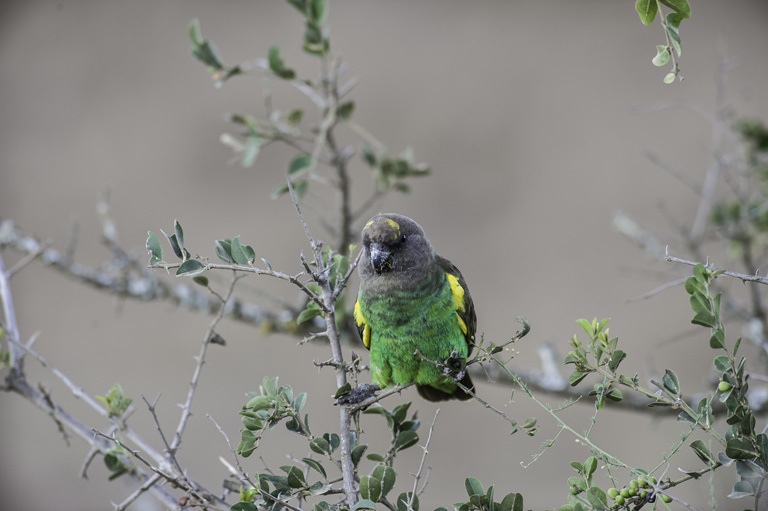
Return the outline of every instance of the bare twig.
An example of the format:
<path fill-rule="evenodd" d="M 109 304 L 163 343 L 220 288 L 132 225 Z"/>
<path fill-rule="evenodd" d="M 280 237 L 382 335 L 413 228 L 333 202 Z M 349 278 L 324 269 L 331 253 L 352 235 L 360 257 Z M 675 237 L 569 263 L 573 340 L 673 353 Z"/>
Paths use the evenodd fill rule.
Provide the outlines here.
<path fill-rule="evenodd" d="M 635 297 L 624 299 L 625 303 L 632 303 L 644 300 L 650 298 L 663 291 L 672 287 L 675 287 L 684 283 L 687 277 L 682 277 L 665 283 L 653 289 L 642 295 Z"/>
<path fill-rule="evenodd" d="M 147 478 L 145 482 L 141 485 L 130 495 L 119 504 L 115 506 L 115 511 L 124 511 L 139 497 L 146 492 L 163 478 L 160 474 L 155 473 Z"/>
<path fill-rule="evenodd" d="M 716 271 L 722 271 L 722 274 L 728 276 L 741 280 L 743 282 L 752 282 L 762 284 L 768 284 L 768 278 L 759 276 L 757 272 L 752 275 L 745 274 L 728 270 L 723 270 L 712 265 L 706 264 L 712 269 Z M 685 264 L 691 266 L 696 266 L 699 262 L 679 258 L 675 256 L 670 255 L 667 247 L 665 258 L 666 262 L 671 262 Z"/>
<path fill-rule="evenodd" d="M 314 240 L 304 219 L 296 196 L 289 178 L 288 185 L 295 208 L 313 250 L 317 270 L 316 281 L 321 287 L 323 307 L 323 315 L 326 321 L 327 335 L 331 348 L 333 359 L 336 366 L 336 373 L 337 387 L 341 387 L 346 384 L 346 372 L 344 368 L 344 361 L 338 329 L 336 325 L 335 308 L 335 299 L 326 274 L 322 256 L 322 244 Z M 355 479 L 355 468 L 351 456 L 350 432 L 351 428 L 351 414 L 347 407 L 342 406 L 339 411 L 340 417 L 340 424 L 339 431 L 341 454 L 340 452 L 344 491 L 347 501 L 347 505 L 351 507 L 357 502 L 357 495 Z"/>
<path fill-rule="evenodd" d="M 226 303 L 232 295 L 235 285 L 240 277 L 234 274 L 224 300 L 218 314 L 214 317 L 204 335 L 200 352 L 196 358 L 197 362 L 188 393 L 186 401 L 182 406 L 182 414 L 170 448 L 169 455 L 175 458 L 175 452 L 179 448 L 186 425 L 191 414 L 191 406 L 205 360 L 206 353 L 211 339 L 214 333 L 215 328 L 223 316 Z"/>
<path fill-rule="evenodd" d="M 244 470 L 240 462 L 236 452 L 233 448 L 229 438 L 225 431 L 221 427 L 210 414 L 205 414 L 214 424 L 219 432 L 224 438 L 230 451 L 233 455 L 237 468 L 236 472 L 221 456 L 220 459 L 230 472 L 237 476 L 242 482 L 247 484 L 256 489 L 261 496 L 275 501 L 284 506 L 292 511 L 304 511 L 299 508 L 290 504 L 284 500 L 272 495 L 260 488 L 260 486 L 251 481 Z"/>
<path fill-rule="evenodd" d="M 131 449 L 117 437 L 113 435 L 107 435 L 95 429 L 92 429 L 93 434 L 112 442 L 126 451 L 143 464 L 154 473 L 166 481 L 192 495 L 202 504 L 208 504 L 222 511 L 228 511 L 230 506 L 203 487 L 195 483 L 188 478 L 184 474 L 176 475 L 169 473 L 161 467 L 153 465 L 140 451 Z M 155 484 L 150 487 L 153 489 L 161 487 Z M 177 507 L 177 502 L 175 502 L 173 507 Z"/>
<path fill-rule="evenodd" d="M 408 503 L 408 507 L 412 509 L 413 501 L 417 495 L 421 495 L 424 491 L 428 482 L 428 478 L 427 477 L 417 494 L 417 487 L 422 475 L 427 456 L 429 453 L 428 449 L 431 441 L 434 428 L 437 419 L 441 409 L 437 408 L 435 415 L 430 425 L 426 442 L 422 448 L 423 452 L 417 473 L 413 474 L 414 478 L 414 483 L 411 497 Z"/>

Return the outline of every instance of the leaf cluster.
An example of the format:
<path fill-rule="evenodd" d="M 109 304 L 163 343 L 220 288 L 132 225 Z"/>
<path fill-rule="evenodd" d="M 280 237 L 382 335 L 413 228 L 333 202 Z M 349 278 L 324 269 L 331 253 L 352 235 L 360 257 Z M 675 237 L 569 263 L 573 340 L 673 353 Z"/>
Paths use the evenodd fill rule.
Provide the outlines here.
<path fill-rule="evenodd" d="M 673 83 L 676 78 L 682 79 L 675 54 L 680 58 L 682 51 L 679 30 L 682 20 L 691 17 L 691 8 L 688 0 L 636 0 L 635 8 L 643 25 L 651 25 L 659 13 L 664 30 L 666 41 L 664 45 L 657 45 L 657 51 L 651 62 L 658 67 L 663 67 L 672 61 L 672 69 L 663 79 L 664 83 Z M 662 11 L 662 6 L 671 10 L 665 16 Z"/>
<path fill-rule="evenodd" d="M 721 294 L 717 293 L 713 298 L 711 289 L 712 281 L 723 273 L 699 264 L 694 267 L 694 276 L 686 280 L 686 290 L 691 296 L 690 301 L 694 316 L 691 323 L 710 328 L 710 348 L 723 353 L 714 357 L 713 366 L 719 374 L 719 400 L 726 406 L 726 422 L 729 426 L 724 435 L 724 450 L 715 457 L 703 443 L 692 446 L 700 459 L 711 466 L 736 464 L 736 470 L 740 477 L 729 497 L 736 498 L 756 495 L 762 487 L 768 468 L 768 437 L 764 432 L 756 433 L 756 418 L 748 398 L 749 376 L 745 371 L 746 357 L 736 357 L 742 340 L 739 336 L 730 350 L 726 344 L 726 329 L 720 317 L 721 311 Z"/>
<path fill-rule="evenodd" d="M 132 399 L 124 395 L 122 387 L 118 383 L 115 383 L 106 396 L 94 396 L 100 401 L 105 404 L 107 408 L 107 412 L 110 417 L 118 418 L 122 417 L 132 403 Z"/>
<path fill-rule="evenodd" d="M 489 486 L 485 491 L 482 484 L 478 479 L 472 477 L 465 478 L 465 489 L 469 499 L 465 502 L 454 503 L 453 508 L 459 511 L 523 511 L 523 495 L 519 493 L 508 493 L 499 502 L 495 501 L 495 496 L 494 485 Z M 447 511 L 446 508 L 439 508 L 434 511 Z"/>

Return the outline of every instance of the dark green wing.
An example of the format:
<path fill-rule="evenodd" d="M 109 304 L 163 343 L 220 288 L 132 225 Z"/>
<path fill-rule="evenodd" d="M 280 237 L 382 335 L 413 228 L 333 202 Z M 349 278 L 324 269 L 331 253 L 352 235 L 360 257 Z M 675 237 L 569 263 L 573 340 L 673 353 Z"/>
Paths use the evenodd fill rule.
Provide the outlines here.
<path fill-rule="evenodd" d="M 455 265 L 443 257 L 437 256 L 437 263 L 448 276 L 452 288 L 454 299 L 454 304 L 456 312 L 466 330 L 462 328 L 468 347 L 468 355 L 471 354 L 475 344 L 475 336 L 477 325 L 477 320 L 473 302 L 467 284 L 461 273 Z"/>

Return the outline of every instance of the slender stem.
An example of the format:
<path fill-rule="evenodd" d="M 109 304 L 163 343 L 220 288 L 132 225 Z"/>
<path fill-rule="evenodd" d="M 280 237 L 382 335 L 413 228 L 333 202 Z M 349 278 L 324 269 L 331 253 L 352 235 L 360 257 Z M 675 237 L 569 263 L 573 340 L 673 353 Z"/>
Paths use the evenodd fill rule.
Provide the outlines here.
<path fill-rule="evenodd" d="M 204 335 L 200 352 L 197 357 L 197 362 L 193 376 L 190 382 L 190 386 L 186 400 L 182 408 L 182 412 L 173 441 L 170 447 L 169 456 L 175 457 L 175 453 L 181 443 L 183 434 L 191 414 L 191 406 L 202 370 L 202 368 L 205 363 L 205 356 L 216 326 L 223 316 L 226 303 L 232 295 L 236 283 L 240 278 L 235 274 L 232 279 L 226 296 L 218 313 L 211 322 Z"/>
<path fill-rule="evenodd" d="M 326 334 L 331 348 L 334 365 L 336 371 L 337 387 L 341 387 L 347 383 L 340 337 L 335 314 L 336 297 L 327 277 L 329 268 L 324 264 L 322 254 L 322 243 L 316 241 L 311 234 L 304 218 L 291 182 L 289 178 L 288 186 L 298 216 L 304 228 L 312 249 L 317 271 L 312 277 L 321 289 L 320 303 L 327 328 Z M 347 407 L 342 406 L 339 411 L 340 419 L 339 429 L 343 486 L 348 507 L 352 507 L 357 501 L 357 495 L 355 479 L 355 468 L 351 456 L 351 413 Z M 332 264 L 329 257 L 328 264 Z"/>
<path fill-rule="evenodd" d="M 19 334 L 14 305 L 9 281 L 10 273 L 6 273 L 4 262 L 0 254 L 0 298 L 2 304 L 5 321 L 4 322 L 6 333 L 12 341 L 21 342 Z M 12 372 L 16 374 L 19 378 L 24 378 L 23 365 L 23 354 L 19 346 L 13 342 L 8 342 L 9 360 L 9 364 Z"/>

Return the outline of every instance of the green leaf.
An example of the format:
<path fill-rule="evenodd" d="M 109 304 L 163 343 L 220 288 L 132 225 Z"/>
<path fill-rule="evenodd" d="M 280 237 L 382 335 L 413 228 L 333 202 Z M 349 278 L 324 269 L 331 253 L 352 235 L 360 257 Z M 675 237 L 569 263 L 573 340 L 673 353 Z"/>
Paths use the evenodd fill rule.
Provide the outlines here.
<path fill-rule="evenodd" d="M 277 76 L 283 79 L 290 80 L 295 79 L 295 71 L 286 67 L 283 60 L 280 56 L 280 51 L 278 47 L 274 45 L 270 47 L 268 55 L 268 62 L 270 70 Z"/>
<path fill-rule="evenodd" d="M 303 473 L 297 466 L 281 466 L 280 469 L 287 473 L 287 481 L 288 485 L 292 488 L 301 488 L 307 485 Z"/>
<path fill-rule="evenodd" d="M 727 495 L 728 498 L 735 499 L 753 496 L 755 493 L 755 489 L 749 481 L 742 480 L 734 484 L 733 489 L 731 493 Z"/>
<path fill-rule="evenodd" d="M 336 113 L 337 116 L 340 120 L 345 121 L 350 119 L 353 113 L 355 108 L 355 104 L 352 100 L 339 105 L 337 108 Z"/>
<path fill-rule="evenodd" d="M 393 468 L 386 465 L 378 465 L 374 470 L 372 475 L 381 481 L 381 495 L 386 496 L 393 488 L 396 481 L 396 473 Z"/>
<path fill-rule="evenodd" d="M 363 144 L 361 148 L 361 156 L 364 162 L 368 164 L 369 166 L 374 167 L 377 165 L 377 160 L 376 156 L 371 148 L 367 144 Z"/>
<path fill-rule="evenodd" d="M 241 440 L 237 448 L 237 453 L 245 457 L 249 457 L 256 448 L 257 439 L 253 433 L 249 429 L 241 430 Z"/>
<path fill-rule="evenodd" d="M 376 453 L 370 453 L 365 457 L 369 460 L 377 462 L 384 462 L 385 458 L 381 455 Z"/>
<path fill-rule="evenodd" d="M 246 429 L 250 431 L 258 431 L 264 429 L 263 422 L 259 418 L 246 416 L 242 418 L 242 422 Z"/>
<path fill-rule="evenodd" d="M 690 445 L 693 450 L 700 460 L 708 465 L 714 465 L 715 459 L 712 453 L 704 443 L 703 441 L 699 440 L 694 440 Z"/>
<path fill-rule="evenodd" d="M 289 164 L 288 173 L 289 176 L 293 175 L 303 170 L 312 166 L 314 160 L 312 156 L 308 154 L 302 154 L 294 157 Z"/>
<path fill-rule="evenodd" d="M 345 384 L 338 388 L 336 392 L 333 397 L 334 399 L 338 399 L 338 398 L 351 392 L 352 388 L 350 382 L 346 382 Z"/>
<path fill-rule="evenodd" d="M 262 141 L 261 137 L 253 136 L 254 135 L 248 137 L 243 145 L 241 160 L 241 167 L 248 168 L 252 166 L 256 160 L 259 154 Z"/>
<path fill-rule="evenodd" d="M 359 489 L 360 495 L 363 499 L 378 502 L 381 498 L 382 495 L 381 482 L 378 478 L 364 475 L 360 479 Z"/>
<path fill-rule="evenodd" d="M 716 319 L 711 313 L 696 313 L 690 323 L 696 324 L 707 327 L 713 328 L 717 328 Z"/>
<path fill-rule="evenodd" d="M 616 350 L 612 354 L 608 364 L 609 369 L 613 372 L 615 372 L 621 362 L 627 355 L 623 350 Z"/>
<path fill-rule="evenodd" d="M 571 386 L 575 386 L 581 382 L 589 373 L 584 372 L 576 370 L 569 375 L 568 381 Z"/>
<path fill-rule="evenodd" d="M 310 0 L 309 5 L 309 14 L 312 20 L 316 23 L 322 25 L 325 21 L 327 17 L 328 11 L 327 0 Z"/>
<path fill-rule="evenodd" d="M 270 408 L 273 403 L 273 399 L 267 396 L 255 396 L 248 401 L 245 406 L 246 409 L 250 409 L 254 411 L 257 411 Z"/>
<path fill-rule="evenodd" d="M 218 257 L 222 260 L 228 263 L 233 263 L 234 261 L 231 256 L 231 240 L 228 240 L 216 240 L 215 245 L 215 250 Z"/>
<path fill-rule="evenodd" d="M 195 276 L 197 277 L 193 277 L 193 281 L 199 285 L 203 286 L 204 287 L 208 287 L 209 285 L 209 281 L 207 277 L 203 276 Z"/>
<path fill-rule="evenodd" d="M 730 360 L 728 356 L 724 355 L 720 355 L 715 358 L 713 362 L 714 366 L 719 373 L 724 373 L 730 369 Z"/>
<path fill-rule="evenodd" d="M 725 453 L 729 458 L 736 459 L 752 459 L 758 456 L 758 454 L 749 440 L 740 438 L 732 438 L 727 441 Z"/>
<path fill-rule="evenodd" d="M 194 57 L 209 67 L 209 70 L 222 70 L 224 67 L 213 44 L 202 38 L 200 27 L 198 19 L 193 19 L 188 26 L 188 31 L 192 45 L 191 52 Z"/>
<path fill-rule="evenodd" d="M 690 298 L 689 302 L 692 309 L 694 313 L 713 313 L 709 300 L 703 295 L 699 293 L 694 293 Z"/>
<path fill-rule="evenodd" d="M 586 494 L 587 499 L 596 511 L 606 510 L 608 507 L 607 497 L 604 491 L 597 486 L 593 486 L 587 489 Z"/>
<path fill-rule="evenodd" d="M 660 0 L 661 3 L 672 9 L 677 13 L 678 13 L 685 18 L 689 18 L 691 14 L 691 9 L 688 0 Z"/>
<path fill-rule="evenodd" d="M 666 369 L 662 381 L 664 388 L 671 394 L 675 396 L 679 395 L 679 380 L 676 374 L 672 370 Z"/>
<path fill-rule="evenodd" d="M 354 466 L 358 465 L 364 453 L 369 446 L 365 444 L 361 444 L 354 447 L 351 452 L 351 458 Z"/>
<path fill-rule="evenodd" d="M 418 511 L 419 507 L 419 501 L 418 497 L 411 492 L 406 493 L 404 492 L 398 496 L 396 503 L 397 511 Z M 411 502 L 410 507 L 407 503 Z"/>
<path fill-rule="evenodd" d="M 231 242 L 231 254 L 232 258 L 236 264 L 240 265 L 245 266 L 249 265 L 248 257 L 243 247 L 239 241 L 239 235 L 233 238 Z"/>
<path fill-rule="evenodd" d="M 741 337 L 738 337 L 734 345 L 733 352 L 733 356 L 735 357 L 740 346 L 742 339 Z"/>
<path fill-rule="evenodd" d="M 469 477 L 465 479 L 465 487 L 467 494 L 471 497 L 474 495 L 482 495 L 485 493 L 482 485 L 480 481 L 473 477 Z"/>
<path fill-rule="evenodd" d="M 418 434 L 415 431 L 410 430 L 406 431 L 403 431 L 398 434 L 395 443 L 395 450 L 400 451 L 405 449 L 413 445 L 418 442 L 419 438 Z"/>
<path fill-rule="evenodd" d="M 694 276 L 699 283 L 703 286 L 706 286 L 709 280 L 708 273 L 706 268 L 702 263 L 697 263 L 694 267 Z"/>
<path fill-rule="evenodd" d="M 587 335 L 591 337 L 593 335 L 593 331 L 591 323 L 588 320 L 584 319 L 578 319 L 576 322 L 580 325 Z"/>
<path fill-rule="evenodd" d="M 660 67 L 666 65 L 670 59 L 670 55 L 669 48 L 666 46 L 661 45 L 657 45 L 657 52 L 656 56 L 652 60 L 652 62 L 655 66 Z"/>
<path fill-rule="evenodd" d="M 641 21 L 645 26 L 649 25 L 653 22 L 655 18 L 657 13 L 658 7 L 656 0 L 637 0 L 635 4 L 635 8 L 640 17 Z"/>
<path fill-rule="evenodd" d="M 152 232 L 148 230 L 148 237 L 146 241 L 146 247 L 151 257 L 149 263 L 153 264 L 161 262 L 163 260 L 162 251 L 162 246 L 159 240 L 156 235 Z"/>
<path fill-rule="evenodd" d="M 508 493 L 503 499 L 498 507 L 497 511 L 523 511 L 523 498 L 522 494 L 518 493 Z"/>
<path fill-rule="evenodd" d="M 585 476 L 588 478 L 594 473 L 597 467 L 597 460 L 593 455 L 585 461 L 584 466 Z"/>
<path fill-rule="evenodd" d="M 667 14 L 666 21 L 666 30 L 673 47 L 678 56 L 681 56 L 681 40 L 679 34 L 679 27 L 680 23 L 683 18 L 679 13 L 674 12 Z"/>
<path fill-rule="evenodd" d="M 174 254 L 180 259 L 185 260 L 185 255 L 182 250 L 176 238 L 175 234 L 169 236 L 169 235 L 162 230 L 160 231 L 165 235 L 168 240 Z"/>
<path fill-rule="evenodd" d="M 304 113 L 302 109 L 295 109 L 290 111 L 286 117 L 286 121 L 290 124 L 294 126 L 300 124 L 303 118 Z"/>
<path fill-rule="evenodd" d="M 298 317 L 296 321 L 297 324 L 300 325 L 304 323 L 321 314 L 321 310 L 316 308 L 311 309 L 306 309 L 301 312 Z"/>
<path fill-rule="evenodd" d="M 366 499 L 360 499 L 351 509 L 351 511 L 356 511 L 360 509 L 369 509 L 376 510 L 376 503 L 370 500 Z"/>
<path fill-rule="evenodd" d="M 394 408 L 392 412 L 392 416 L 396 424 L 401 424 L 405 419 L 407 415 L 408 410 L 411 404 L 410 402 L 398 406 Z"/>
<path fill-rule="evenodd" d="M 180 246 L 184 248 L 184 235 L 183 230 L 178 220 L 174 220 L 174 230 L 176 235 L 176 239 L 178 240 Z"/>
<path fill-rule="evenodd" d="M 329 442 L 330 447 L 332 451 L 337 449 L 339 447 L 340 443 L 340 437 L 336 433 L 332 433 L 330 434 L 326 433 L 322 436 Z"/>
<path fill-rule="evenodd" d="M 205 265 L 199 261 L 194 259 L 188 259 L 181 264 L 177 270 L 176 275 L 177 277 L 182 276 L 193 276 L 202 273 L 205 269 Z"/>
<path fill-rule="evenodd" d="M 326 454 L 331 452 L 329 441 L 324 438 L 316 438 L 310 442 L 310 449 L 314 452 L 318 454 Z"/>
<path fill-rule="evenodd" d="M 725 349 L 725 335 L 722 330 L 718 329 L 712 335 L 710 339 L 710 347 L 713 349 Z"/>
<path fill-rule="evenodd" d="M 298 414 L 302 409 L 307 402 L 307 392 L 301 392 L 293 401 L 292 405 L 295 412 Z"/>
<path fill-rule="evenodd" d="M 258 507 L 255 503 L 241 501 L 236 503 L 230 507 L 230 511 L 258 511 Z"/>

